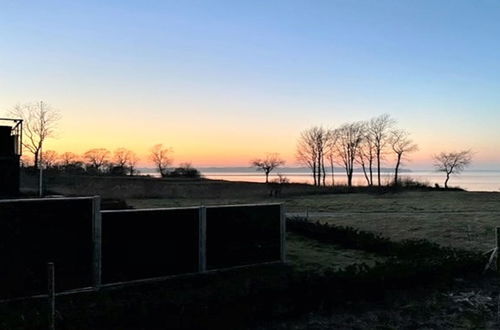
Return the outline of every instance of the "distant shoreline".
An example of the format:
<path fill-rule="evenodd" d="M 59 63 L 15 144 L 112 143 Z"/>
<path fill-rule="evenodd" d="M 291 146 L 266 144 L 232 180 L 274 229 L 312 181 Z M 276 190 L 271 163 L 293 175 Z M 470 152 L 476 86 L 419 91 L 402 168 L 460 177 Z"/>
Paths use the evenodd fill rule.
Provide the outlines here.
<path fill-rule="evenodd" d="M 259 173 L 254 167 L 228 166 L 210 166 L 206 167 L 196 167 L 199 171 L 207 173 L 248 173 Z M 281 167 L 274 170 L 274 173 L 311 173 L 310 169 L 306 167 Z M 434 168 L 422 169 L 403 168 L 398 171 L 401 173 L 409 173 L 436 172 Z M 471 168 L 464 171 L 464 173 L 472 173 L 476 172 L 481 173 L 491 173 L 500 172 L 500 169 L 475 169 Z M 138 170 L 145 173 L 153 173 L 157 170 L 153 167 L 139 167 Z M 381 173 L 389 174 L 394 172 L 394 168 L 386 168 L 381 168 Z M 344 173 L 345 169 L 341 167 L 334 167 L 334 173 Z M 353 172 L 359 173 L 363 173 L 362 168 L 355 168 Z M 327 173 L 331 173 L 331 166 L 324 169 Z M 376 169 L 374 168 L 372 173 L 376 174 Z"/>
<path fill-rule="evenodd" d="M 227 167 L 196 167 L 200 172 L 209 173 L 260 173 L 253 167 L 233 167 L 229 166 Z M 274 173 L 303 173 L 310 174 L 311 170 L 305 167 L 281 167 L 274 170 Z M 157 170 L 153 167 L 143 167 L 141 168 L 137 168 L 140 172 L 151 173 Z M 395 169 L 391 168 L 381 168 L 381 173 L 393 173 Z M 340 167 L 335 167 L 334 170 L 335 173 L 344 173 L 345 169 Z M 410 169 L 400 169 L 400 173 L 410 173 L 414 171 Z M 359 173 L 363 173 L 362 168 L 355 168 L 353 172 Z M 331 173 L 331 167 L 327 167 L 329 168 L 325 168 L 326 173 Z M 376 169 L 373 169 L 374 173 L 376 173 Z"/>

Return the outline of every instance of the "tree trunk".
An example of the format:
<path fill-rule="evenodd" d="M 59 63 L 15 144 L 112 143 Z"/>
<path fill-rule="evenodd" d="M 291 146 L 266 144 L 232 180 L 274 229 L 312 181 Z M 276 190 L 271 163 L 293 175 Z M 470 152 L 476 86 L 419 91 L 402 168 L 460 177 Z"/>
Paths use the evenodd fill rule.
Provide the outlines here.
<path fill-rule="evenodd" d="M 268 183 L 269 171 L 266 171 L 265 174 L 265 183 L 267 184 Z"/>
<path fill-rule="evenodd" d="M 401 161 L 401 156 L 399 153 L 397 157 L 397 162 L 395 168 L 395 173 L 394 184 L 396 187 L 399 183 L 398 178 L 398 172 Z"/>
<path fill-rule="evenodd" d="M 445 189 L 448 189 L 448 182 L 450 177 L 450 173 L 447 172 L 445 183 L 444 182 Z"/>
<path fill-rule="evenodd" d="M 34 166 L 35 168 L 39 168 L 39 150 L 37 150 L 34 154 Z"/>
<path fill-rule="evenodd" d="M 380 188 L 381 184 L 381 176 L 380 169 L 381 171 L 380 166 L 380 151 L 377 151 L 377 169 L 378 185 Z"/>
<path fill-rule="evenodd" d="M 317 186 L 321 186 L 321 175 L 322 177 L 321 168 L 321 155 L 319 152 L 317 162 Z"/>
<path fill-rule="evenodd" d="M 351 169 L 350 169 L 348 164 L 346 164 L 345 167 L 346 174 L 347 180 L 347 185 L 350 187 L 352 183 L 352 178 L 350 172 L 351 174 Z"/>
<path fill-rule="evenodd" d="M 314 162 L 312 167 L 313 171 L 314 185 L 315 186 L 317 185 L 316 170 L 316 162 Z"/>
<path fill-rule="evenodd" d="M 367 185 L 370 186 L 370 181 L 367 173 L 366 168 L 364 164 L 362 164 L 362 168 L 365 178 L 367 182 Z"/>
<path fill-rule="evenodd" d="M 324 161 L 324 158 L 322 158 L 322 174 L 323 186 L 326 186 L 326 173 Z"/>
<path fill-rule="evenodd" d="M 372 186 L 373 184 L 373 156 L 370 156 L 369 165 L 369 172 L 370 176 L 369 174 L 370 179 L 369 186 Z"/>
<path fill-rule="evenodd" d="M 334 177 L 334 165 L 332 160 L 331 165 L 331 170 L 332 184 L 332 188 L 335 184 Z"/>

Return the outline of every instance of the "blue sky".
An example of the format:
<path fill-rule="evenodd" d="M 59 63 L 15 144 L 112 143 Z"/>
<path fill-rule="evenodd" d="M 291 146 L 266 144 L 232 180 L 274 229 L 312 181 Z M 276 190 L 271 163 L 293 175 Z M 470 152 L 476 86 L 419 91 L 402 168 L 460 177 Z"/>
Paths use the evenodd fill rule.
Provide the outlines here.
<path fill-rule="evenodd" d="M 500 117 L 500 1 L 313 1 L 48 1 L 38 2 L 0 1 L 0 112 L 18 103 L 43 99 L 63 112 L 59 138 L 49 142 L 53 148 L 60 150 L 126 146 L 144 152 L 153 144 L 161 142 L 173 146 L 177 159 L 202 165 L 241 164 L 263 152 L 279 152 L 292 163 L 296 138 L 300 131 L 312 125 L 336 126 L 346 121 L 366 119 L 382 113 L 389 113 L 398 120 L 400 126 L 409 130 L 420 147 L 413 166 L 427 167 L 434 152 L 472 147 L 476 154 L 476 168 L 500 168 L 499 133 L 497 127 Z"/>

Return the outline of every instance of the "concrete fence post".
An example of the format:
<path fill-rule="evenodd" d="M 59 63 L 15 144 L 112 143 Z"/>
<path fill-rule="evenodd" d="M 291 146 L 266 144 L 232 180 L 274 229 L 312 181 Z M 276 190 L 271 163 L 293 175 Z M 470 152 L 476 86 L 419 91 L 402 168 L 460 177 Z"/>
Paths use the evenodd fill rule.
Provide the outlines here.
<path fill-rule="evenodd" d="M 198 246 L 198 272 L 204 272 L 207 270 L 206 249 L 206 207 L 202 206 L 199 209 L 199 217 Z"/>
<path fill-rule="evenodd" d="M 101 284 L 101 272 L 102 268 L 101 264 L 102 248 L 102 225 L 101 204 L 101 200 L 100 196 L 95 196 L 92 201 L 93 213 L 92 220 L 93 242 L 93 248 L 92 269 L 93 275 L 92 277 L 93 283 L 92 283 L 95 288 L 99 288 Z"/>
<path fill-rule="evenodd" d="M 496 239 L 496 271 L 500 273 L 500 262 L 499 258 L 500 250 L 500 227 L 496 227 L 495 235 Z"/>
<path fill-rule="evenodd" d="M 286 241 L 286 217 L 285 208 L 283 204 L 280 204 L 280 258 L 281 262 L 286 263 L 286 256 L 287 252 Z"/>
<path fill-rule="evenodd" d="M 54 263 L 50 261 L 47 265 L 48 287 L 48 295 L 49 313 L 48 318 L 49 326 L 49 330 L 55 330 L 55 318 L 56 314 L 55 303 L 55 270 Z"/>

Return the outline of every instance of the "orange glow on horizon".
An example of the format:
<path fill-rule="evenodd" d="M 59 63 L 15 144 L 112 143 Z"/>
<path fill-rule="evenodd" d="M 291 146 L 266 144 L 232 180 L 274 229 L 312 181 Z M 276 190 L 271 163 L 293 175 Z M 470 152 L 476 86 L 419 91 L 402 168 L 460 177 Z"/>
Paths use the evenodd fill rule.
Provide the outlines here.
<path fill-rule="evenodd" d="M 44 149 L 62 153 L 68 151 L 81 155 L 86 151 L 93 148 L 106 148 L 112 152 L 116 149 L 123 147 L 134 151 L 140 159 L 138 166 L 143 167 L 153 166 L 149 159 L 149 151 L 153 145 L 160 143 L 173 149 L 172 157 L 174 166 L 187 161 L 196 167 L 220 167 L 229 166 L 250 167 L 250 161 L 271 152 L 278 152 L 289 167 L 301 166 L 296 160 L 295 155 L 296 141 L 301 131 L 313 125 L 295 120 L 278 125 L 270 121 L 253 119 L 244 123 L 234 118 L 221 120 L 207 116 L 200 116 L 198 121 L 191 123 L 186 119 L 173 118 L 169 121 L 163 119 L 153 120 L 138 116 L 133 122 L 129 116 L 116 118 L 111 113 L 104 114 L 97 123 L 90 116 L 82 118 L 75 113 L 67 113 L 59 125 L 57 137 L 47 140 Z M 473 140 L 473 144 L 458 132 L 444 139 L 439 139 L 440 132 L 436 132 L 424 126 L 408 128 L 409 123 L 399 125 L 408 129 L 412 134 L 412 138 L 419 146 L 419 151 L 409 155 L 410 161 L 404 161 L 403 168 L 432 168 L 432 156 L 442 151 L 450 151 L 466 149 L 472 149 L 475 153 L 473 164 L 493 164 L 499 161 L 498 152 L 487 138 Z M 395 163 L 391 154 L 385 157 L 384 166 L 390 167 Z"/>

